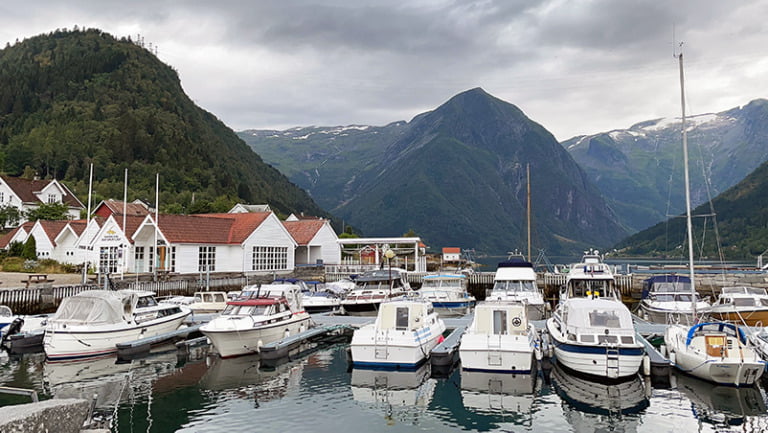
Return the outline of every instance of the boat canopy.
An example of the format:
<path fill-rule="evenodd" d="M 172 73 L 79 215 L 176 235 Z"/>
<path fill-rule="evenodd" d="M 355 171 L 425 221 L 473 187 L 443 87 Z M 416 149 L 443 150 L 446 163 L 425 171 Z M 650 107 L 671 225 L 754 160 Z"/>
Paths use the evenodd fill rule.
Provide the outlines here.
<path fill-rule="evenodd" d="M 139 296 L 137 292 L 117 291 L 96 290 L 82 292 L 74 296 L 64 298 L 51 321 L 63 321 L 81 324 L 110 324 L 123 322 L 130 317 L 138 301 Z"/>
<path fill-rule="evenodd" d="M 746 335 L 742 329 L 734 324 L 723 322 L 705 322 L 694 325 L 689 330 L 686 339 L 686 346 L 690 345 L 691 341 L 697 333 L 703 333 L 708 331 L 713 332 L 724 332 L 733 335 L 738 335 L 739 340 L 744 344 L 746 344 Z"/>
<path fill-rule="evenodd" d="M 691 282 L 689 277 L 678 275 L 662 275 L 658 276 L 654 276 L 643 281 L 643 286 L 641 298 L 647 298 L 651 292 L 662 292 L 666 293 L 677 292 L 683 292 L 690 293 L 690 286 Z"/>
<path fill-rule="evenodd" d="M 591 299 L 573 298 L 568 301 L 566 313 L 567 321 L 567 326 L 574 326 L 578 328 L 616 328 L 633 329 L 633 324 L 629 310 L 620 303 L 613 300 L 605 299 Z"/>
<path fill-rule="evenodd" d="M 402 270 L 398 268 L 391 268 L 391 273 L 389 269 L 383 269 L 367 272 L 362 275 L 358 276 L 354 281 L 358 282 L 389 281 L 391 279 L 399 279 L 403 276 L 401 274 Z"/>
<path fill-rule="evenodd" d="M 739 286 L 737 287 L 723 287 L 721 291 L 722 295 L 729 294 L 731 295 L 736 294 L 764 296 L 768 296 L 765 289 L 763 288 L 744 286 Z"/>

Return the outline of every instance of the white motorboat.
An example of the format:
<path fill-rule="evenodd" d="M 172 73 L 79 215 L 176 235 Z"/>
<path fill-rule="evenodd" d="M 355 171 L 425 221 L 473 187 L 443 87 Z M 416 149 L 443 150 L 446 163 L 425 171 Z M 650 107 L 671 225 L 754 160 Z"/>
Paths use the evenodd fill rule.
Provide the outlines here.
<path fill-rule="evenodd" d="M 735 324 L 720 322 L 705 322 L 690 326 L 673 325 L 666 329 L 664 341 L 670 354 L 670 359 L 676 367 L 686 373 L 721 385 L 740 386 L 750 386 L 756 383 L 763 373 L 766 363 L 762 360 L 742 329 Z"/>
<path fill-rule="evenodd" d="M 207 336 L 221 357 L 225 358 L 259 352 L 261 346 L 304 331 L 310 327 L 310 315 L 303 309 L 300 285 L 292 284 L 271 284 L 269 285 L 251 286 L 244 289 L 239 298 L 228 302 L 224 312 L 200 328 L 201 332 Z"/>
<path fill-rule="evenodd" d="M 4 346 L 12 353 L 22 353 L 39 352 L 43 350 L 43 338 L 47 321 L 51 316 L 48 314 L 40 314 L 36 315 L 15 316 L 15 320 L 1 331 L 2 337 L 0 340 L 0 346 Z"/>
<path fill-rule="evenodd" d="M 109 291 L 103 290 L 90 290 L 63 299 L 55 314 L 47 322 L 43 340 L 44 350 L 49 360 L 62 360 L 109 355 L 117 351 L 116 344 L 159 335 L 176 330 L 190 313 L 189 309 L 183 306 L 155 302 L 154 292 L 130 290 Z"/>
<path fill-rule="evenodd" d="M 522 302 L 502 301 L 482 301 L 476 306 L 473 320 L 462 336 L 459 349 L 459 354 L 463 370 L 486 371 L 529 374 L 533 370 L 536 353 L 540 347 L 534 325 L 528 321 L 526 307 Z"/>
<path fill-rule="evenodd" d="M 678 275 L 659 275 L 644 280 L 640 304 L 639 308 L 642 316 L 649 321 L 657 323 L 684 323 L 688 324 L 692 316 L 691 280 L 687 277 Z M 697 311 L 703 312 L 710 308 L 710 304 L 697 293 L 695 301 Z"/>
<path fill-rule="evenodd" d="M 224 310 L 226 307 L 228 299 L 226 292 L 218 291 L 207 291 L 203 292 L 195 292 L 193 300 L 188 306 L 194 314 L 207 314 L 218 313 Z"/>
<path fill-rule="evenodd" d="M 608 265 L 602 262 L 598 251 L 591 250 L 585 253 L 581 262 L 571 266 L 567 277 L 565 290 L 561 291 L 559 303 L 551 318 L 547 320 L 546 325 L 557 361 L 561 365 L 576 372 L 600 378 L 617 379 L 627 379 L 637 374 L 645 354 L 643 345 L 637 341 L 630 311 L 618 298 L 615 290 L 614 277 Z"/>
<path fill-rule="evenodd" d="M 742 286 L 737 287 L 723 287 L 715 303 L 706 311 L 715 320 L 725 321 L 753 327 L 763 327 L 768 325 L 768 294 L 764 288 Z"/>
<path fill-rule="evenodd" d="M 0 305 L 0 336 L 4 335 L 4 329 L 12 323 L 17 317 L 13 314 L 11 309 L 7 306 L 3 305 Z"/>
<path fill-rule="evenodd" d="M 422 299 L 412 298 L 381 303 L 378 315 L 374 323 L 366 325 L 354 331 L 350 346 L 353 365 L 357 367 L 414 369 L 426 361 L 431 351 L 443 338 L 443 333 L 446 328 L 444 323 L 435 312 L 431 303 Z"/>
<path fill-rule="evenodd" d="M 601 378 L 616 379 L 630 378 L 637 374 L 645 354 L 643 345 L 637 341 L 630 311 L 621 302 L 611 297 L 602 298 L 590 297 L 588 298 L 569 298 L 559 304 L 553 315 L 546 323 L 551 342 L 554 346 L 555 356 L 559 364 L 576 372 Z"/>
<path fill-rule="evenodd" d="M 311 314 L 331 312 L 338 312 L 341 308 L 342 295 L 336 291 L 336 287 L 330 286 L 326 289 L 326 284 L 316 281 L 310 281 L 296 280 L 296 283 L 302 287 L 302 300 L 304 308 L 307 312 Z"/>
<path fill-rule="evenodd" d="M 532 263 L 528 262 L 520 254 L 512 254 L 507 260 L 499 263 L 494 279 L 494 287 L 486 293 L 486 300 L 504 300 L 525 302 L 528 310 L 527 315 L 530 320 L 542 320 L 545 316 L 545 303 L 542 290 L 537 285 L 537 276 Z"/>
<path fill-rule="evenodd" d="M 467 314 L 476 303 L 476 299 L 467 292 L 468 282 L 467 276 L 462 274 L 435 274 L 424 276 L 421 288 L 417 292 L 420 297 L 431 302 L 438 313 L 441 317 L 460 316 Z"/>
<path fill-rule="evenodd" d="M 359 316 L 375 316 L 382 302 L 403 297 L 412 292 L 410 285 L 406 278 L 406 272 L 398 268 L 383 269 L 366 272 L 355 279 L 356 286 L 347 293 L 342 302 L 342 308 L 345 314 Z"/>

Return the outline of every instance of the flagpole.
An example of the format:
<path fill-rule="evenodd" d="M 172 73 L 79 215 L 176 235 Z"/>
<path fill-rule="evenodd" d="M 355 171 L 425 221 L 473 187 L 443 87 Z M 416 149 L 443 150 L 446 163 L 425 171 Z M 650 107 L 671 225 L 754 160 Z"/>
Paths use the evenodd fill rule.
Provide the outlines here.
<path fill-rule="evenodd" d="M 158 256 L 157 245 L 158 241 L 159 205 L 159 172 L 156 175 L 156 186 L 155 217 L 155 221 L 154 242 L 153 251 L 154 249 L 153 259 L 155 263 L 153 263 L 153 280 L 157 282 L 157 266 Z"/>
<path fill-rule="evenodd" d="M 128 175 L 128 168 L 125 169 L 124 184 L 123 211 L 122 230 L 125 238 L 127 242 L 129 242 L 128 235 L 126 228 L 127 210 L 127 197 Z M 127 255 L 124 246 L 121 249 L 122 257 L 121 272 L 121 280 L 124 279 L 124 274 L 127 262 Z"/>
<path fill-rule="evenodd" d="M 93 163 L 90 164 L 89 175 L 88 202 L 87 201 L 86 229 L 90 228 L 89 227 L 91 216 L 91 207 L 92 189 L 93 167 Z M 85 252 L 85 257 L 82 276 L 82 284 L 85 285 L 88 265 L 88 250 L 86 245 Z"/>

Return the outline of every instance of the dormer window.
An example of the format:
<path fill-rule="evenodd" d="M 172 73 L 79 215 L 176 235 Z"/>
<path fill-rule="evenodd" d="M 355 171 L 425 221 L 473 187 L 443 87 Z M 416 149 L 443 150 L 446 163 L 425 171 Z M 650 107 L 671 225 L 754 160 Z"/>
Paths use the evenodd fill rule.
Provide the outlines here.
<path fill-rule="evenodd" d="M 56 194 L 48 194 L 47 199 L 47 203 L 51 204 L 56 203 L 58 202 L 58 198 Z"/>

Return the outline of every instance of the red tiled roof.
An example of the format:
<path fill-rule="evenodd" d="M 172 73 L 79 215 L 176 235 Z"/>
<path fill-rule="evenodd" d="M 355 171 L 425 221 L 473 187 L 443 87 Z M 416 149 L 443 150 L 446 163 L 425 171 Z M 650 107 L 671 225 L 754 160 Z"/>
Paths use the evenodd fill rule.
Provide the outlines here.
<path fill-rule="evenodd" d="M 443 254 L 459 254 L 460 252 L 460 248 L 456 247 L 443 247 L 442 250 Z"/>
<path fill-rule="evenodd" d="M 72 220 L 68 222 L 70 227 L 71 227 L 74 232 L 78 237 L 81 236 L 87 227 L 87 220 Z"/>
<path fill-rule="evenodd" d="M 10 243 L 12 238 L 19 232 L 17 231 L 24 229 L 28 234 L 35 222 L 25 222 L 19 226 L 11 230 L 11 231 L 0 237 L 0 248 L 4 249 L 8 247 Z"/>
<path fill-rule="evenodd" d="M 125 214 L 128 216 L 140 216 L 142 217 L 150 214 L 149 209 L 140 203 L 126 203 L 116 200 L 110 199 L 101 202 L 93 212 L 107 217 L 110 214 L 118 216 L 122 216 L 125 208 Z M 100 213 L 102 206 L 108 211 L 106 216 Z"/>
<path fill-rule="evenodd" d="M 16 177 L 12 177 L 4 175 L 0 175 L 3 180 L 14 192 L 20 198 L 22 202 L 29 203 L 43 203 L 34 193 L 40 191 L 53 181 L 51 180 L 33 180 Z M 58 182 L 60 186 L 64 189 L 64 194 L 62 198 L 63 203 L 67 204 L 68 206 L 81 208 L 85 207 L 63 183 Z"/>
<path fill-rule="evenodd" d="M 55 239 L 61 232 L 66 226 L 70 222 L 67 220 L 39 220 L 40 225 L 52 244 L 56 246 Z"/>
<path fill-rule="evenodd" d="M 299 245 L 308 245 L 325 223 L 324 220 L 312 219 L 304 219 L 297 221 L 283 221 L 282 223 L 294 239 Z"/>
<path fill-rule="evenodd" d="M 160 215 L 158 225 L 162 233 L 170 243 L 228 244 L 240 244 L 262 224 L 270 214 L 269 212 L 251 212 L 253 213 L 230 214 L 171 215 Z"/>

